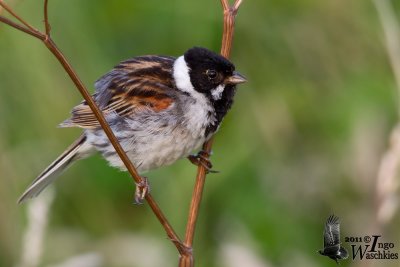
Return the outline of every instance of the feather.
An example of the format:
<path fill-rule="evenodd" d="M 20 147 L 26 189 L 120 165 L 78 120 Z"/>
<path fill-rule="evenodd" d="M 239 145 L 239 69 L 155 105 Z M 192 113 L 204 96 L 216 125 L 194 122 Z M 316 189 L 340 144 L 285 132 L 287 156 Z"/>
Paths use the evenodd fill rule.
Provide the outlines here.
<path fill-rule="evenodd" d="M 149 110 L 155 112 L 163 111 L 171 107 L 174 101 L 173 95 L 171 91 L 176 89 L 172 74 L 174 59 L 173 57 L 157 56 L 141 56 L 122 62 L 111 71 L 102 77 L 95 83 L 96 89 L 94 96 L 96 102 L 103 112 L 107 120 L 111 120 L 117 117 L 122 118 L 132 116 L 145 110 Z M 84 101 L 72 110 L 72 117 L 60 124 L 60 127 L 78 127 L 86 129 L 94 129 L 100 127 L 98 122 L 87 103 Z"/>
<path fill-rule="evenodd" d="M 69 166 L 76 160 L 87 156 L 91 154 L 91 146 L 86 144 L 85 143 L 87 137 L 83 135 L 78 139 L 69 147 L 53 162 L 38 176 L 26 190 L 22 195 L 18 201 L 18 203 L 21 203 L 40 194 L 47 186 L 51 183 Z"/>
<path fill-rule="evenodd" d="M 335 215 L 331 215 L 327 220 L 324 231 L 324 247 L 328 247 L 333 246 L 340 245 L 340 227 L 339 218 L 334 216 Z"/>

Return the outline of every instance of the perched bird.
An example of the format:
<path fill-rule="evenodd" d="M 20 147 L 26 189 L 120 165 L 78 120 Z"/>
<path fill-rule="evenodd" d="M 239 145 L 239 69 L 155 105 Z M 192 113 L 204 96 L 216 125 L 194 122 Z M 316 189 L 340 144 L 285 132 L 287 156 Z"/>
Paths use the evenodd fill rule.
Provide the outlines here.
<path fill-rule="evenodd" d="M 341 246 L 340 237 L 340 227 L 339 218 L 333 215 L 331 215 L 327 220 L 325 225 L 324 232 L 324 249 L 317 251 L 322 255 L 327 256 L 333 260 L 338 264 L 339 264 L 338 260 L 347 259 L 348 257 L 348 253 L 345 248 Z"/>
<path fill-rule="evenodd" d="M 225 58 L 205 48 L 195 47 L 190 49 L 178 58 L 152 55 L 135 57 L 122 62 L 109 72 L 96 81 L 93 97 L 129 158 L 140 173 L 171 164 L 180 158 L 187 157 L 193 150 L 198 148 L 217 131 L 223 118 L 231 107 L 236 89 L 236 85 L 247 81 L 244 77 L 235 71 L 235 66 Z M 87 103 L 84 101 L 72 109 L 72 117 L 61 123 L 59 127 L 79 127 L 83 129 L 83 134 L 37 177 L 18 200 L 22 202 L 38 195 L 41 191 L 58 177 L 60 173 L 77 160 L 88 157 L 98 150 L 111 166 L 126 170 L 124 165 L 102 129 Z M 197 158 L 190 158 L 193 163 L 204 163 L 201 153 Z"/>

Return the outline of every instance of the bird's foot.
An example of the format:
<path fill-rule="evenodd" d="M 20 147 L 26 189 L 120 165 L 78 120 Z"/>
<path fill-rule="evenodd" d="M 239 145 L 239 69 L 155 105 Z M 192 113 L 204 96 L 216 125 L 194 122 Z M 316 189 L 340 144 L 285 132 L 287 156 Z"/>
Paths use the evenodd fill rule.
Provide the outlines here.
<path fill-rule="evenodd" d="M 216 173 L 220 172 L 212 169 L 212 164 L 209 158 L 211 154 L 205 151 L 201 150 L 202 151 L 199 151 L 197 155 L 189 155 L 188 158 L 192 164 L 196 165 L 197 166 L 203 166 L 207 171 L 207 173 Z"/>
<path fill-rule="evenodd" d="M 150 185 L 147 177 L 142 177 L 142 181 L 138 183 L 136 183 L 135 196 L 135 204 L 142 204 L 144 199 L 146 196 L 150 191 Z"/>

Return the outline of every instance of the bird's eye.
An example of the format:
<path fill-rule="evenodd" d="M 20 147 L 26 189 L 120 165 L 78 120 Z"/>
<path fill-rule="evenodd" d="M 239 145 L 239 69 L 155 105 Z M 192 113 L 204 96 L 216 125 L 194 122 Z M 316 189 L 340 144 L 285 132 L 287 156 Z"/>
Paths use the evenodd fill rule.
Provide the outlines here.
<path fill-rule="evenodd" d="M 217 76 L 217 72 L 213 69 L 209 69 L 206 71 L 206 75 L 207 75 L 209 79 L 215 79 Z"/>

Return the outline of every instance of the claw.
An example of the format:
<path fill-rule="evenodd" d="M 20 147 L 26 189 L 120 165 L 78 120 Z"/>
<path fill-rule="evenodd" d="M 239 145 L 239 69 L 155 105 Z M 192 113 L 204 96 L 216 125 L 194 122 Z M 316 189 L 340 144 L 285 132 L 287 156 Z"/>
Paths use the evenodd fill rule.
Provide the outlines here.
<path fill-rule="evenodd" d="M 188 158 L 191 162 L 193 164 L 197 166 L 198 166 L 202 165 L 207 171 L 207 173 L 217 173 L 220 171 L 213 170 L 211 161 L 209 160 L 210 154 L 204 151 L 199 151 L 197 155 L 189 155 Z"/>
<path fill-rule="evenodd" d="M 146 196 L 150 191 L 150 186 L 147 177 L 142 177 L 142 181 L 140 183 L 136 183 L 135 196 L 135 204 L 143 204 L 143 201 Z"/>

